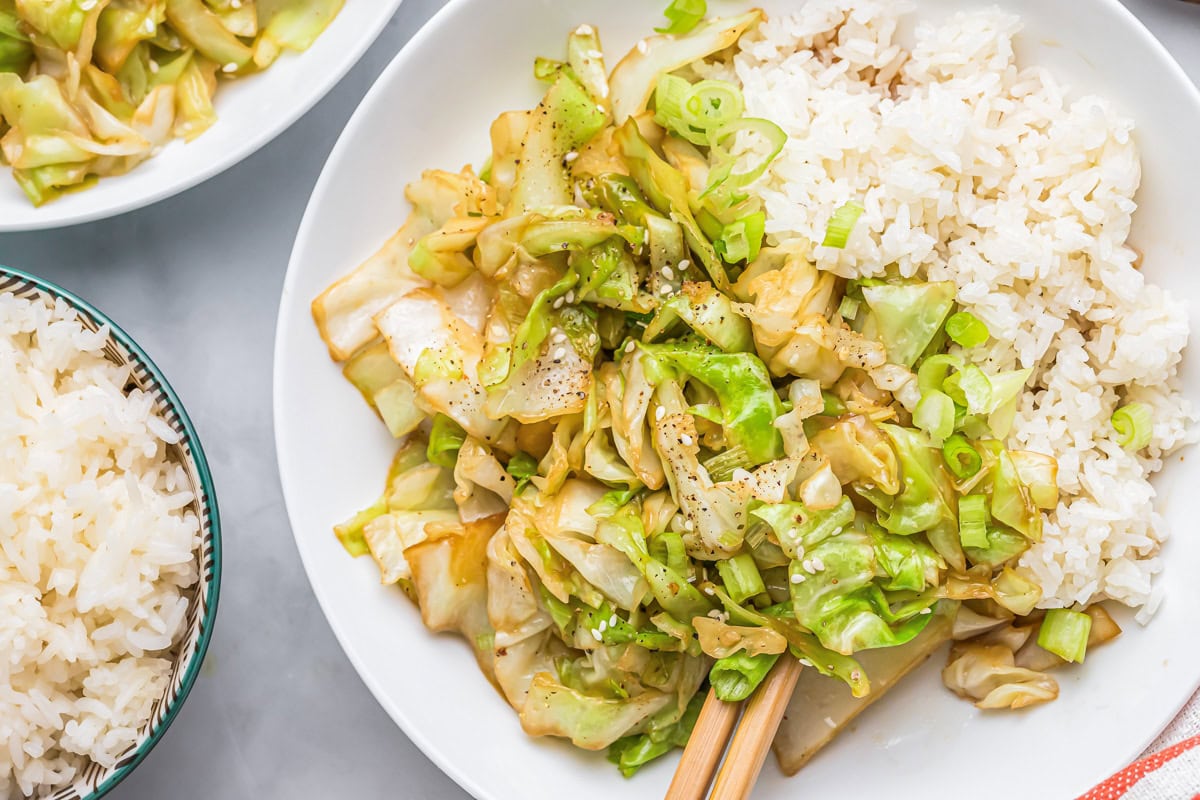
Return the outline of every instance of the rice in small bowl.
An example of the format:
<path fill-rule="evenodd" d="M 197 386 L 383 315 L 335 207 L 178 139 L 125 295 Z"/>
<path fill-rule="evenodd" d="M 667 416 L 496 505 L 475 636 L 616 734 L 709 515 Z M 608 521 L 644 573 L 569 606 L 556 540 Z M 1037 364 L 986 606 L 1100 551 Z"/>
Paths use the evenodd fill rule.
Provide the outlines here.
<path fill-rule="evenodd" d="M 127 335 L 81 299 L 24 273 L 0 267 L 0 798 L 50 797 L 60 800 L 102 797 L 144 759 L 174 718 L 192 686 L 208 646 L 216 610 L 221 561 L 217 506 L 205 458 L 188 416 L 159 370 Z"/>

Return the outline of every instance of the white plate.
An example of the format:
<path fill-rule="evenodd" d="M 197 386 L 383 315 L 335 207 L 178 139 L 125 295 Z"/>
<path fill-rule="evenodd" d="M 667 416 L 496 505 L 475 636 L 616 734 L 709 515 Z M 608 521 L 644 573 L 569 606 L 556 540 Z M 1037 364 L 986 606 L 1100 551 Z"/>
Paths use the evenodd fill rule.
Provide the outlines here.
<path fill-rule="evenodd" d="M 294 533 L 316 594 L 345 650 L 381 704 L 423 750 L 468 791 L 486 800 L 602 800 L 662 797 L 674 763 L 670 758 L 627 782 L 603 758 L 574 752 L 568 745 L 523 737 L 515 715 L 479 673 L 464 643 L 426 633 L 412 604 L 397 590 L 381 587 L 372 562 L 347 558 L 329 528 L 378 496 L 393 447 L 382 427 L 330 361 L 309 317 L 309 301 L 331 281 L 356 265 L 398 228 L 408 212 L 402 188 L 425 168 L 480 164 L 488 149 L 487 126 L 501 110 L 531 107 L 541 94 L 530 73 L 534 54 L 559 54 L 568 31 L 583 20 L 598 25 L 610 56 L 622 52 L 659 22 L 662 3 L 644 0 L 453 0 L 399 55 L 366 98 L 330 157 L 301 226 L 286 282 L 277 332 L 275 418 L 280 468 Z M 1178 534 L 1166 547 L 1165 602 L 1153 623 L 1144 629 L 1127 620 L 1122 640 L 1093 654 L 1085 666 L 1057 672 L 1063 691 L 1055 703 L 1019 714 L 983 714 L 942 689 L 935 662 L 905 682 L 789 782 L 770 764 L 757 790 L 757 797 L 922 797 L 934 782 L 974 798 L 1073 798 L 1136 756 L 1187 700 L 1200 678 L 1200 642 L 1195 635 L 1200 583 L 1191 571 L 1200 561 L 1200 539 L 1193 534 L 1200 497 L 1200 458 L 1173 464 L 1158 484 L 1164 512 Z M 1200 95 L 1151 34 L 1114 0 L 1093 0 L 1082 15 L 1075 0 L 1002 0 L 1001 5 L 1024 16 L 1026 27 L 1020 38 L 1022 62 L 1049 65 L 1081 90 L 1101 91 L 1137 120 L 1145 170 L 1134 240 L 1145 253 L 1145 272 L 1180 296 L 1200 299 L 1200 228 L 1194 216 L 1195 135 L 1200 129 Z M 1188 350 L 1186 392 L 1200 397 L 1200 347 Z M 926 0 L 919 13 L 939 17 L 967 4 L 959 0 Z M 745 6 L 720 0 L 717 13 Z"/>
<path fill-rule="evenodd" d="M 0 233 L 55 228 L 101 219 L 134 210 L 175 195 L 234 166 L 282 133 L 322 98 L 361 58 L 394 14 L 402 0 L 347 0 L 344 9 L 306 53 L 285 53 L 268 71 L 233 81 L 222 82 L 214 99 L 218 122 L 194 142 L 174 141 L 160 153 L 125 175 L 102 179 L 87 190 L 69 193 L 39 208 L 32 206 L 4 166 L 0 166 Z"/>

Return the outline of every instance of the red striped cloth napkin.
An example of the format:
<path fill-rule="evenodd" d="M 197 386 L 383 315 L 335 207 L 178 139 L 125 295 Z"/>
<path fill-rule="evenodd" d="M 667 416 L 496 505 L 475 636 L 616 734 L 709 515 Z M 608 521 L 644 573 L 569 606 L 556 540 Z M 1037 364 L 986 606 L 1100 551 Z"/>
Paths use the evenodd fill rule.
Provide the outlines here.
<path fill-rule="evenodd" d="M 1082 796 L 1077 800 L 1200 800 L 1200 735 L 1196 735 L 1200 728 L 1200 694 L 1197 695 L 1140 759 Z"/>

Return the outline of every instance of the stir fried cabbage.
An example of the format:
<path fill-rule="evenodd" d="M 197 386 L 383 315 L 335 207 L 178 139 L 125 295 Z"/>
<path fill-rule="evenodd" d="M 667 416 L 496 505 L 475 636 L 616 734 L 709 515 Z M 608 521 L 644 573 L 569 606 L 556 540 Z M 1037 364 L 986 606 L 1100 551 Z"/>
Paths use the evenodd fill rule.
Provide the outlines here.
<path fill-rule="evenodd" d="M 0 161 L 12 168 L 13 176 L 31 202 L 38 206 L 69 190 L 88 186 L 94 179 L 125 173 L 177 138 L 192 140 L 217 122 L 212 99 L 220 82 L 268 68 L 284 50 L 303 51 L 311 45 L 343 7 L 344 0 L 0 0 Z"/>
<path fill-rule="evenodd" d="M 762 16 L 756 13 L 701 23 L 689 34 L 649 40 L 607 76 L 596 30 L 585 24 L 570 34 L 565 59 L 538 59 L 534 73 L 549 86 L 535 110 L 504 113 L 493 125 L 486 169 L 425 173 L 407 189 L 413 215 L 379 253 L 314 300 L 312 312 L 331 353 L 401 448 L 383 497 L 337 529 L 350 554 L 373 556 L 384 578 L 412 595 L 431 629 L 461 632 L 529 734 L 564 737 L 583 749 L 604 750 L 626 775 L 687 741 L 705 683 L 730 700 L 750 695 L 777 658 L 800 658 L 807 669 L 805 687 L 838 685 L 846 721 L 950 635 L 990 637 L 957 645 L 945 681 L 985 708 L 1017 707 L 1051 699 L 1058 689 L 1024 645 L 1041 591 L 1018 559 L 1041 535 L 1042 512 L 1057 503 L 1056 462 L 1047 455 L 1009 450 L 1003 439 L 1028 372 L 992 373 L 966 362 L 944 329 L 955 308 L 953 285 L 893 277 L 853 283 L 816 268 L 808 241 L 765 241 L 760 209 L 743 188 L 772 158 L 772 123 L 745 118 L 738 87 L 689 84 L 695 61 L 715 58 Z M 763 138 L 760 156 L 730 160 L 729 131 Z M 683 115 L 672 91 L 719 100 L 707 114 Z M 796 735 L 805 758 L 829 736 Z M 1020 643 L 998 631 L 1015 627 L 1027 634 Z M 894 658 L 862 654 L 896 648 Z"/>

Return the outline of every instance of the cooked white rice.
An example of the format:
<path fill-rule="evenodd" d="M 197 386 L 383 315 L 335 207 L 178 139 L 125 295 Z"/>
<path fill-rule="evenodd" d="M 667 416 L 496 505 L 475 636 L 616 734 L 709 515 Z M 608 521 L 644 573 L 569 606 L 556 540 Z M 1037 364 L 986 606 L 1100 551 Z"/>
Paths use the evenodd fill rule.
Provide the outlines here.
<path fill-rule="evenodd" d="M 748 115 L 768 117 L 782 126 L 791 138 L 755 189 L 765 203 L 771 240 L 799 237 L 820 243 L 833 210 L 852 198 L 866 207 L 844 250 L 816 247 L 819 266 L 846 277 L 881 275 L 893 263 L 902 275 L 955 281 L 960 303 L 986 322 L 994 338 L 969 356 L 996 369 L 1035 368 L 1009 444 L 1058 457 L 1062 502 L 1049 516 L 1044 540 L 1021 559 L 1043 587 L 1046 608 L 1111 598 L 1140 609 L 1146 620 L 1160 602 L 1152 578 L 1162 567 L 1158 553 L 1167 531 L 1153 504 L 1155 493 L 1148 480 L 1169 452 L 1194 439 L 1192 406 L 1175 391 L 1175 372 L 1189 333 L 1184 305 L 1144 280 L 1136 265 L 1137 253 L 1126 244 L 1141 170 L 1130 122 L 1099 96 L 1072 98 L 1048 71 L 1016 64 L 1012 45 L 1021 21 L 996 9 L 918 23 L 909 49 L 897 42 L 902 4 L 867 0 L 818 0 L 801 5 L 794 15 L 773 18 L 742 39 L 732 67 L 716 66 L 716 76 L 738 80 L 744 88 Z M 1154 408 L 1154 437 L 1149 448 L 1137 456 L 1118 447 L 1109 421 L 1114 408 L 1133 398 Z"/>
<path fill-rule="evenodd" d="M 0 798 L 49 795 L 54 788 L 69 785 L 89 760 L 110 767 L 135 744 L 170 676 L 170 654 L 183 630 L 188 601 L 184 591 L 197 582 L 198 520 L 186 507 L 193 499 L 184 470 L 168 457 L 167 444 L 178 437 L 155 413 L 149 394 L 123 391 L 129 374 L 100 355 L 108 331 L 89 332 L 66 303 L 53 306 L 0 293 Z"/>

